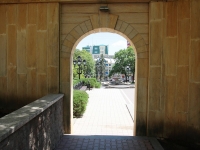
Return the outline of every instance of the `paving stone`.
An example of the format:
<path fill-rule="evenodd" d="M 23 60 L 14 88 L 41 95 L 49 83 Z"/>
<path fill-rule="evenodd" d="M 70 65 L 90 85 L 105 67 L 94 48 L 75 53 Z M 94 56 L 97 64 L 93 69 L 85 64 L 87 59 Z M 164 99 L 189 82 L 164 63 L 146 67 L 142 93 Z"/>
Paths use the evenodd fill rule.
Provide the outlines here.
<path fill-rule="evenodd" d="M 149 150 L 163 150 L 159 143 L 155 138 L 141 137 L 133 136 L 133 122 L 125 104 L 126 103 L 123 99 L 122 92 L 121 94 L 120 89 L 107 89 L 103 91 L 103 89 L 94 89 L 90 91 L 87 91 L 89 95 L 89 102 L 85 113 L 82 118 L 76 119 L 74 126 L 74 133 L 70 135 L 63 135 L 63 139 L 60 144 L 64 145 L 63 149 L 68 148 L 66 145 L 61 143 L 64 142 L 69 144 L 75 148 L 73 149 L 87 150 L 91 149 L 92 150 L 113 150 Z M 60 150 L 60 146 L 59 148 L 54 150 Z"/>

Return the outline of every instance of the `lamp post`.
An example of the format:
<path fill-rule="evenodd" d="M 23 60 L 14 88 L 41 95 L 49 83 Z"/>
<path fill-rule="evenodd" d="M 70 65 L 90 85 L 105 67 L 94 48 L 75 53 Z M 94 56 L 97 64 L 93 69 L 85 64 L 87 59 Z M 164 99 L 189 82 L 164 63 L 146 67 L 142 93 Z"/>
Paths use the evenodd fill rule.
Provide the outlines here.
<path fill-rule="evenodd" d="M 78 55 L 77 60 L 73 60 L 74 67 L 75 67 L 77 63 L 78 66 L 77 73 L 79 76 L 79 80 L 80 78 L 80 74 L 82 74 L 83 70 L 83 66 L 85 69 L 86 64 L 86 60 L 82 60 L 81 56 L 79 56 Z"/>
<path fill-rule="evenodd" d="M 128 81 L 127 78 L 129 78 L 129 74 L 130 70 L 129 64 L 127 67 L 126 65 L 126 83 Z"/>

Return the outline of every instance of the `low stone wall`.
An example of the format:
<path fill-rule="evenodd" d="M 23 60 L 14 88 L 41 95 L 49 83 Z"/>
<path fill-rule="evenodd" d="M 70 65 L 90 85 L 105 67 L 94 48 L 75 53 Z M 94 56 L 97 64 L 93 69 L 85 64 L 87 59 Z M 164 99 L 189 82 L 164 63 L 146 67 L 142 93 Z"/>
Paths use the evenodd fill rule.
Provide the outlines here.
<path fill-rule="evenodd" d="M 36 150 L 34 149 L 43 150 L 51 150 L 55 148 L 59 142 L 61 137 L 64 133 L 63 126 L 63 94 L 50 94 L 35 101 L 9 114 L 1 118 L 0 119 L 0 150 Z"/>

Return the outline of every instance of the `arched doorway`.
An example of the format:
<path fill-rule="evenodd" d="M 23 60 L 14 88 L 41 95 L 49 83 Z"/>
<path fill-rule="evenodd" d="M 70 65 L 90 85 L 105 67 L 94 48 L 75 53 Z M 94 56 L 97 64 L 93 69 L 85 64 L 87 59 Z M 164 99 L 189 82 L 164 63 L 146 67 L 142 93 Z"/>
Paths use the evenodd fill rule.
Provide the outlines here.
<path fill-rule="evenodd" d="M 148 33 L 140 33 L 139 27 L 134 24 L 128 23 L 124 20 L 120 20 L 120 12 L 119 15 L 117 13 L 113 14 L 106 12 L 102 12 L 97 9 L 102 5 L 100 4 L 86 4 L 89 10 L 84 10 L 82 5 L 68 5 L 62 5 L 61 12 L 61 30 L 60 61 L 60 91 L 65 94 L 64 101 L 64 125 L 65 133 L 70 133 L 73 131 L 72 120 L 73 119 L 72 98 L 72 59 L 73 51 L 76 47 L 76 46 L 83 38 L 92 33 L 101 32 L 109 32 L 116 33 L 126 38 L 135 47 L 136 51 L 136 87 L 136 96 L 135 98 L 136 102 L 135 107 L 136 105 L 135 119 L 136 129 L 134 129 L 134 134 L 146 134 L 147 122 L 147 116 L 148 80 Z M 145 2 L 143 8 L 143 12 L 138 15 L 143 16 L 142 23 L 147 23 L 144 28 L 148 28 L 148 10 L 148 6 Z M 115 8 L 120 7 L 119 4 L 113 4 L 108 6 L 114 9 Z M 129 18 L 135 13 L 127 13 Z M 133 22 L 138 22 L 138 19 L 133 19 Z M 90 7 L 98 8 L 95 10 Z M 137 3 L 132 5 L 138 5 Z M 76 12 L 74 10 L 80 10 Z"/>

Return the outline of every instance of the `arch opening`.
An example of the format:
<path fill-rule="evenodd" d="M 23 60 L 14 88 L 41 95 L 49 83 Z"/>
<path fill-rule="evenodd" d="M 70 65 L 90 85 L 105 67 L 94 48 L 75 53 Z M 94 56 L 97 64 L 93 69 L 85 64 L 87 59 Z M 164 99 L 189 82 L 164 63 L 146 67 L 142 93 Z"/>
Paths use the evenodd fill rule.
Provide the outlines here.
<path fill-rule="evenodd" d="M 65 133 L 72 133 L 73 129 L 72 124 L 73 124 L 72 97 L 72 62 L 74 51 L 78 43 L 85 37 L 93 33 L 104 32 L 116 33 L 128 40 L 130 44 L 134 47 L 135 51 L 136 63 L 136 70 L 135 77 L 136 81 L 135 104 L 135 119 L 134 121 L 135 125 L 134 130 L 134 135 L 147 135 L 147 118 L 148 90 L 148 60 L 149 62 L 148 55 L 149 55 L 148 50 L 148 8 L 146 3 L 143 12 L 138 13 L 137 10 L 135 10 L 127 15 L 138 15 L 142 14 L 141 24 L 139 24 L 138 20 L 132 20 L 133 23 L 129 23 L 129 20 L 123 20 L 123 14 L 121 17 L 121 13 L 115 12 L 117 13 L 108 12 L 110 13 L 100 12 L 96 13 L 86 12 L 83 11 L 83 14 L 72 12 L 66 9 L 73 6 L 74 10 L 78 5 L 62 5 L 67 7 L 61 7 L 62 16 L 61 17 L 61 34 L 60 57 L 60 92 L 65 93 L 64 102 L 64 127 Z M 114 8 L 118 4 L 114 4 L 109 6 Z M 72 19 L 77 16 L 76 20 Z"/>
<path fill-rule="evenodd" d="M 115 89 L 118 88 L 120 88 L 120 84 L 119 86 L 110 86 L 115 87 L 114 91 L 112 92 L 116 91 L 120 92 L 120 96 L 125 97 L 119 101 L 121 101 L 121 103 L 124 103 L 125 114 L 127 115 L 127 118 L 131 118 L 129 120 L 132 120 L 132 123 L 129 121 L 129 124 L 127 121 L 123 122 L 123 125 L 119 124 L 121 123 L 114 119 L 115 125 L 114 127 L 113 125 L 113 129 L 111 134 L 115 135 L 119 134 L 119 135 L 135 135 L 133 131 L 134 127 L 135 118 L 134 114 L 136 113 L 134 108 L 135 104 L 135 91 L 134 84 L 131 84 L 130 87 L 126 85 L 122 83 L 121 84 L 122 87 L 124 85 L 124 88 L 126 87 L 126 89 Z M 88 33 L 79 38 L 83 40 L 85 39 L 83 38 L 88 38 L 88 36 L 92 36 L 93 38 L 89 40 L 95 39 L 96 34 L 100 33 L 107 33 L 101 35 L 105 36 L 110 34 L 111 32 L 113 38 L 118 37 L 125 42 L 125 47 L 124 45 L 122 49 L 118 47 L 116 51 L 115 52 L 117 52 L 121 50 L 128 49 L 127 42 L 128 40 L 131 44 L 129 45 L 133 47 L 134 55 L 136 51 L 134 46 L 130 40 L 125 36 L 121 36 L 124 34 L 115 31 L 115 30 L 108 29 L 104 28 L 102 32 L 102 29 L 96 29 L 95 31 L 91 31 L 90 34 Z M 86 42 L 88 43 L 87 44 L 82 45 L 82 47 L 77 48 L 78 42 L 78 41 L 82 42 L 81 40 L 77 40 L 76 44 L 74 46 L 73 51 L 71 55 L 72 58 L 75 50 L 76 49 L 80 50 L 84 50 L 81 48 L 87 46 L 91 49 L 90 45 L 91 46 L 105 45 L 109 47 L 108 50 L 108 54 L 104 54 L 105 59 L 109 58 L 113 55 L 114 57 L 114 52 L 111 52 L 113 54 L 110 54 L 110 45 L 105 39 L 97 39 L 101 41 L 96 43 L 94 41 Z M 113 123 L 108 123 L 105 125 L 105 122 L 101 122 L 101 126 L 100 128 L 99 125 L 96 125 L 96 130 L 100 130 L 101 127 L 101 129 L 102 133 L 100 132 L 97 134 L 107 134 L 106 129 L 105 127 L 104 129 L 104 125 L 107 126 L 112 126 Z M 77 124 L 81 123 L 80 119 L 76 119 L 76 122 L 80 122 L 75 125 L 74 134 L 83 134 L 83 133 L 87 134 L 91 134 L 91 132 L 89 133 L 86 131 L 81 131 L 77 128 Z M 136 73 L 131 74 L 129 78 L 131 82 L 134 82 L 134 76 Z M 90 53 L 93 58 L 94 62 L 96 59 L 95 55 L 99 55 L 92 52 L 90 49 Z M 121 74 L 120 78 L 124 82 L 128 82 L 123 80 L 127 79 L 126 78 L 121 76 L 125 76 Z M 82 117 L 88 119 L 87 117 L 91 115 L 87 113 L 87 107 L 86 109 L 86 117 Z M 121 134 L 119 133 L 117 128 L 121 128 L 122 131 L 123 131 Z M 104 96 L 108 90 L 104 89 L 103 94 Z M 109 110 L 105 110 L 105 112 L 109 113 Z M 135 66 L 135 62 L 134 64 L 130 64 L 130 66 L 133 65 Z M 125 132 L 125 131 L 129 131 L 128 133 L 122 133 Z M 71 65 L 73 65 L 73 61 L 71 61 Z M 117 95 L 113 93 L 112 95 L 114 96 Z M 95 131 L 93 131 L 92 134 L 95 134 Z M 73 72 L 71 69 L 71 74 L 73 74 Z M 117 110 L 112 108 L 111 108 L 111 110 Z M 125 127 L 126 125 L 126 129 L 122 129 L 123 128 Z M 97 76 L 93 76 L 94 79 Z M 94 98 L 98 100 L 98 97 Z M 111 102 L 109 103 L 112 103 L 112 99 L 111 97 Z M 118 42 L 116 41 L 112 40 L 114 41 L 112 42 Z M 72 82 L 73 84 L 73 78 L 72 80 L 71 84 Z M 92 106 L 87 106 L 90 108 Z M 71 101 L 72 101 L 73 104 L 73 98 Z M 101 88 L 105 88 L 104 86 Z M 102 92 L 100 88 L 101 94 Z M 111 93 L 108 94 L 111 95 L 112 91 Z M 116 106 L 115 104 L 112 106 Z M 90 44 L 92 45 L 88 44 L 89 43 L 92 43 Z M 135 82 L 137 82 L 136 79 Z M 102 94 L 98 95 L 101 96 L 101 95 Z M 117 118 L 119 117 L 120 119 L 119 115 Z M 91 128 L 94 126 L 90 125 L 92 126 Z M 131 131 L 130 129 L 131 126 Z"/>

